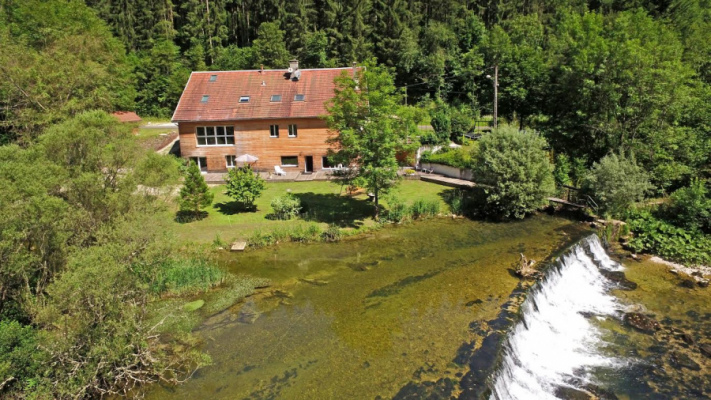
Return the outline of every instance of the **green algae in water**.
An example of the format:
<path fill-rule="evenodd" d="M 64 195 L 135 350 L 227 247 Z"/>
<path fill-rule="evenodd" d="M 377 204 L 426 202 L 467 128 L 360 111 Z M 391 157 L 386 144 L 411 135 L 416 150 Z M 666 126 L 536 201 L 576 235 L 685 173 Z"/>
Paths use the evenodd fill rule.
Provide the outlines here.
<path fill-rule="evenodd" d="M 201 308 L 202 308 L 205 303 L 205 301 L 201 299 L 197 300 L 189 303 L 186 303 L 182 308 L 186 311 L 195 311 Z"/>
<path fill-rule="evenodd" d="M 391 397 L 410 382 L 444 379 L 449 383 L 457 382 L 466 369 L 453 362 L 462 343 L 480 344 L 483 332 L 472 322 L 493 320 L 519 281 L 511 272 L 523 251 L 529 259 L 544 260 L 555 250 L 576 241 L 585 231 L 581 224 L 550 216 L 540 216 L 523 221 L 501 224 L 441 219 L 385 229 L 369 235 L 332 244 L 289 244 L 269 249 L 225 256 L 224 265 L 230 272 L 271 279 L 274 286 L 245 304 L 232 307 L 219 324 L 204 323 L 197 332 L 205 341 L 204 349 L 212 357 L 214 365 L 204 369 L 184 385 L 176 388 L 155 388 L 147 397 L 153 399 L 230 398 L 269 398 L 306 399 Z M 239 318 L 242 307 L 258 316 L 245 322 Z M 309 280 L 326 283 L 321 285 L 308 284 Z"/>

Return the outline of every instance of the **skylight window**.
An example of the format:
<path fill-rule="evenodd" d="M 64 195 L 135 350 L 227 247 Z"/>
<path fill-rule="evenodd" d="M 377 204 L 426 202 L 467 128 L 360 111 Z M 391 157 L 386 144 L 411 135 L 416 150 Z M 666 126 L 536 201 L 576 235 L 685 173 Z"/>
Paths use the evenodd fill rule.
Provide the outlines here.
<path fill-rule="evenodd" d="M 280 95 L 271 95 L 271 102 L 281 102 L 282 98 L 282 96 Z"/>
<path fill-rule="evenodd" d="M 211 75 L 209 79 L 209 82 L 215 82 L 217 79 L 217 75 Z"/>
<path fill-rule="evenodd" d="M 305 99 L 305 95 L 303 94 L 296 94 L 294 98 L 294 101 L 304 101 Z"/>
<path fill-rule="evenodd" d="M 203 95 L 201 101 L 201 103 L 207 103 L 209 99 L 209 95 Z"/>
<path fill-rule="evenodd" d="M 250 100 L 250 96 L 241 96 L 239 100 L 239 103 L 248 103 Z"/>

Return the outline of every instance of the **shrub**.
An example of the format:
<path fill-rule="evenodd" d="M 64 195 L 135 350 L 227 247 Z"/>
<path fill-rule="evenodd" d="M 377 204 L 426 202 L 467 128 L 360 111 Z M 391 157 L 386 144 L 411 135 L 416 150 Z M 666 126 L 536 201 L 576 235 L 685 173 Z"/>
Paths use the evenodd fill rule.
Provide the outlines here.
<path fill-rule="evenodd" d="M 697 178 L 691 181 L 690 186 L 679 189 L 672 193 L 670 205 L 664 210 L 667 217 L 677 225 L 693 231 L 697 229 L 706 233 L 711 233 L 711 198 L 708 197 L 708 191 L 704 181 Z"/>
<path fill-rule="evenodd" d="M 274 217 L 281 220 L 289 220 L 298 216 L 302 208 L 300 199 L 290 193 L 285 195 L 276 197 L 272 200 L 271 205 Z"/>
<path fill-rule="evenodd" d="M 258 175 L 254 173 L 250 166 L 246 166 L 238 168 L 234 168 L 229 171 L 226 180 L 226 194 L 240 204 L 245 210 L 250 210 L 255 208 L 254 203 L 264 190 L 266 185 L 264 180 Z"/>
<path fill-rule="evenodd" d="M 191 161 L 185 171 L 185 180 L 183 186 L 180 191 L 179 198 L 180 211 L 184 213 L 189 213 L 195 215 L 201 214 L 201 210 L 211 205 L 214 197 L 203 177 L 197 164 Z"/>
<path fill-rule="evenodd" d="M 472 167 L 473 163 L 472 153 L 462 148 L 453 149 L 446 147 L 435 153 L 429 152 L 424 152 L 421 156 L 421 162 L 436 163 L 451 166 L 451 167 L 467 169 Z"/>
<path fill-rule="evenodd" d="M 329 242 L 336 242 L 341 240 L 342 234 L 340 228 L 336 225 L 331 224 L 323 233 L 322 231 L 321 237 L 324 241 Z"/>
<path fill-rule="evenodd" d="M 437 102 L 436 106 L 430 111 L 431 123 L 435 134 L 425 137 L 421 137 L 421 142 L 424 144 L 445 144 L 449 142 L 452 128 L 452 124 L 449 106 L 445 103 L 441 102 Z"/>
<path fill-rule="evenodd" d="M 0 388 L 0 395 L 3 389 L 11 388 L 14 386 L 21 386 L 30 380 L 34 378 L 40 369 L 43 353 L 37 347 L 37 333 L 31 326 L 24 326 L 16 321 L 0 321 L 0 383 L 5 383 L 7 388 Z"/>
<path fill-rule="evenodd" d="M 636 252 L 649 252 L 657 254 L 670 260 L 684 263 L 708 265 L 711 261 L 711 236 L 702 234 L 698 232 L 691 232 L 656 218 L 648 211 L 628 212 L 626 219 L 634 236 L 630 241 L 630 245 Z"/>
<path fill-rule="evenodd" d="M 411 211 L 409 207 L 398 198 L 392 195 L 388 200 L 388 209 L 385 216 L 384 220 L 390 222 L 395 223 L 399 223 L 403 222 L 407 220 L 411 217 Z"/>
<path fill-rule="evenodd" d="M 552 194 L 555 189 L 552 166 L 549 159 L 546 141 L 536 133 L 519 131 L 515 128 L 508 127 L 498 129 L 480 139 L 480 146 L 475 161 L 475 178 L 478 182 L 488 186 L 485 190 L 486 211 L 502 217 L 510 217 L 521 218 L 546 202 L 546 198 Z"/>
<path fill-rule="evenodd" d="M 440 213 L 440 205 L 439 201 L 435 200 L 431 200 L 417 199 L 413 204 L 410 209 L 410 213 L 414 219 L 417 219 L 435 216 Z"/>
<path fill-rule="evenodd" d="M 635 162 L 634 158 L 629 158 L 624 155 L 609 154 L 596 163 L 594 163 L 592 168 L 586 176 L 583 183 L 584 192 L 591 193 L 604 216 L 621 216 L 635 202 L 642 200 L 651 187 L 647 173 Z"/>
<path fill-rule="evenodd" d="M 462 105 L 461 107 L 453 109 L 451 113 L 451 129 L 450 140 L 461 143 L 463 139 L 463 135 L 472 132 L 475 126 L 474 116 L 471 108 Z"/>

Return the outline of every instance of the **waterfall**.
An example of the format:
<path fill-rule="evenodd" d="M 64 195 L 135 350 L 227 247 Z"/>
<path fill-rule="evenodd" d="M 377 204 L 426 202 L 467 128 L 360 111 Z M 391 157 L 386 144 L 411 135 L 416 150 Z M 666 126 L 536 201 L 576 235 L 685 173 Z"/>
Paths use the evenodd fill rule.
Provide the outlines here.
<path fill-rule="evenodd" d="M 609 292 L 613 284 L 601 274 L 600 269 L 620 271 L 623 267 L 610 259 L 597 236 L 593 235 L 582 240 L 558 259 L 547 272 L 545 278 L 536 284 L 522 305 L 521 311 L 522 319 L 512 328 L 504 345 L 501 365 L 492 378 L 492 394 L 490 400 L 529 400 L 558 399 L 554 394 L 558 387 L 573 387 L 572 381 L 587 383 L 586 370 L 592 367 L 614 366 L 621 361 L 602 355 L 599 350 L 602 343 L 600 331 L 587 318 L 605 318 L 613 315 L 621 306 Z"/>

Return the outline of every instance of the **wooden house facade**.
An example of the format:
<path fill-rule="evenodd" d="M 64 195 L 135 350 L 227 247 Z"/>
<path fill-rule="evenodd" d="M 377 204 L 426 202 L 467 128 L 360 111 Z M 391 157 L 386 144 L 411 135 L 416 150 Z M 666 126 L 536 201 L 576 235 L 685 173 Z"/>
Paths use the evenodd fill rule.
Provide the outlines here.
<path fill-rule="evenodd" d="M 332 168 L 327 159 L 329 131 L 322 117 L 327 113 L 325 103 L 334 96 L 335 78 L 342 74 L 353 74 L 353 68 L 298 69 L 298 63 L 294 59 L 287 70 L 257 70 L 205 72 L 193 72 L 185 88 L 172 119 L 178 124 L 181 156 L 195 161 L 204 172 L 219 172 L 242 164 L 234 159 L 246 154 L 258 157 L 258 161 L 250 164 L 257 170 L 272 171 L 276 165 L 286 171 L 312 172 Z"/>

